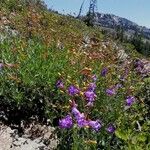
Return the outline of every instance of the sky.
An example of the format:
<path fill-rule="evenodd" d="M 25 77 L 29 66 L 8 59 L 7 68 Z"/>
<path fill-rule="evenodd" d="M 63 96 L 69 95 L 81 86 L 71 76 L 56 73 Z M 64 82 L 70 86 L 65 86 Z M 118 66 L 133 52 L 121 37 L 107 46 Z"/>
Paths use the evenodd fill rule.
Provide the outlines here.
<path fill-rule="evenodd" d="M 145 26 L 150 28 L 150 0 L 97 0 L 98 4 L 98 12 L 103 13 L 107 13 L 116 15 L 130 20 L 140 25 Z M 46 2 L 47 7 L 57 11 L 61 13 L 74 15 L 75 13 L 77 16 L 82 2 L 84 1 L 82 0 L 44 0 L 45 4 Z M 90 0 L 85 0 L 85 3 L 83 9 L 83 14 L 88 11 Z"/>

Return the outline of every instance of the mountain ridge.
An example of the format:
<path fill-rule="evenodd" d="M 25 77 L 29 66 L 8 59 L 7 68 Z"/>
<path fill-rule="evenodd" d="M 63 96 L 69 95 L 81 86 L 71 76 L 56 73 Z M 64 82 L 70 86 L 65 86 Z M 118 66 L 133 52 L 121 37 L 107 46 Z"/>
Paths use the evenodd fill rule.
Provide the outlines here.
<path fill-rule="evenodd" d="M 134 34 L 136 32 L 139 34 L 141 34 L 146 38 L 150 39 L 150 29 L 147 27 L 139 25 L 136 23 L 128 19 L 112 14 L 98 13 L 96 13 L 95 23 L 93 24 L 97 25 L 110 28 L 114 29 L 118 27 L 118 26 L 122 28 L 122 29 L 126 31 Z"/>

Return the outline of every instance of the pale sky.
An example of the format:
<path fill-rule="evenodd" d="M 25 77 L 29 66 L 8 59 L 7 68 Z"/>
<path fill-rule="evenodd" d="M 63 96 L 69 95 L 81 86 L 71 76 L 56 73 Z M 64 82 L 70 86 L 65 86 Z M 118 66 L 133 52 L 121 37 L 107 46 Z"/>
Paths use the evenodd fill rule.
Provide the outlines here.
<path fill-rule="evenodd" d="M 116 15 L 121 17 L 126 18 L 140 25 L 145 26 L 150 28 L 150 0 L 97 0 L 98 2 L 98 12 L 103 13 L 108 13 Z M 79 9 L 83 0 L 45 0 L 43 1 L 47 4 L 48 8 L 51 8 L 58 11 L 58 12 L 68 14 L 72 14 L 73 16 L 74 12 L 77 16 Z M 90 0 L 85 0 L 85 4 L 83 10 L 83 15 L 86 11 L 87 12 Z"/>

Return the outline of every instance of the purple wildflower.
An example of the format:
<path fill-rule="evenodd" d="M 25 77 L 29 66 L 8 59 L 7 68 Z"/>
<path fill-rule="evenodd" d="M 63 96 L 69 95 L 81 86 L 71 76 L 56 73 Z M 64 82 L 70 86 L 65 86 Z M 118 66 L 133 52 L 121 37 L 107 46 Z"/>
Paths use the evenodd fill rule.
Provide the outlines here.
<path fill-rule="evenodd" d="M 59 124 L 60 128 L 71 128 L 73 125 L 72 117 L 69 115 L 66 116 L 66 117 L 60 120 L 59 119 Z"/>
<path fill-rule="evenodd" d="M 142 61 L 138 59 L 137 59 L 134 64 L 135 68 L 140 67 L 141 69 L 144 68 L 144 65 Z"/>
<path fill-rule="evenodd" d="M 106 92 L 108 96 L 111 96 L 116 95 L 118 89 L 122 87 L 123 85 L 119 83 L 114 86 L 110 88 L 106 89 Z"/>
<path fill-rule="evenodd" d="M 117 129 L 113 126 L 115 125 L 110 124 L 107 128 L 106 130 L 110 133 L 115 133 L 113 132 Z"/>
<path fill-rule="evenodd" d="M 92 120 L 88 122 L 88 125 L 96 131 L 98 131 L 102 126 L 98 120 L 96 121 L 92 121 Z"/>
<path fill-rule="evenodd" d="M 96 84 L 94 83 L 90 83 L 88 89 L 90 91 L 94 91 L 96 88 Z"/>
<path fill-rule="evenodd" d="M 135 101 L 135 97 L 132 96 L 128 96 L 126 100 L 126 104 L 127 106 L 131 106 L 134 102 Z"/>
<path fill-rule="evenodd" d="M 140 74 L 144 73 L 144 69 L 141 67 L 139 65 L 136 69 L 137 73 L 141 73 Z"/>
<path fill-rule="evenodd" d="M 72 113 L 74 116 L 76 120 L 79 127 L 83 127 L 87 125 L 87 122 L 83 113 L 79 113 L 81 112 L 75 107 L 72 107 Z"/>
<path fill-rule="evenodd" d="M 108 71 L 108 69 L 107 68 L 103 68 L 101 72 L 101 76 L 103 76 L 103 77 L 107 75 Z"/>
<path fill-rule="evenodd" d="M 137 59 L 134 64 L 135 69 L 137 72 L 141 74 L 142 72 L 143 74 L 144 68 L 144 64 L 141 60 Z"/>
<path fill-rule="evenodd" d="M 95 75 L 93 75 L 92 78 L 94 82 L 97 80 L 97 76 Z"/>
<path fill-rule="evenodd" d="M 88 122 L 83 118 L 78 118 L 77 123 L 79 127 L 84 127 L 88 125 Z"/>
<path fill-rule="evenodd" d="M 73 108 L 72 106 L 72 113 L 76 119 L 76 120 L 80 118 L 84 118 L 84 114 L 82 113 L 74 106 Z"/>
<path fill-rule="evenodd" d="M 87 91 L 84 93 L 86 98 L 89 102 L 93 102 L 95 100 L 96 96 L 96 94 L 92 91 Z"/>
<path fill-rule="evenodd" d="M 72 96 L 78 94 L 79 92 L 79 88 L 78 90 L 75 86 L 71 85 L 68 89 L 69 96 L 70 95 Z"/>
<path fill-rule="evenodd" d="M 79 127 L 83 127 L 88 125 L 88 123 L 86 119 L 85 118 L 84 114 L 82 113 L 79 114 L 75 117 L 78 125 Z"/>
<path fill-rule="evenodd" d="M 72 114 L 75 116 L 79 116 L 77 115 L 81 114 L 79 110 L 74 106 L 73 108 L 72 106 Z"/>
<path fill-rule="evenodd" d="M 56 84 L 57 88 L 64 88 L 64 84 L 63 84 L 62 80 L 58 80 Z"/>
<path fill-rule="evenodd" d="M 107 89 L 106 92 L 108 96 L 112 96 L 116 94 L 116 89 L 114 88 L 109 88 L 111 89 Z"/>

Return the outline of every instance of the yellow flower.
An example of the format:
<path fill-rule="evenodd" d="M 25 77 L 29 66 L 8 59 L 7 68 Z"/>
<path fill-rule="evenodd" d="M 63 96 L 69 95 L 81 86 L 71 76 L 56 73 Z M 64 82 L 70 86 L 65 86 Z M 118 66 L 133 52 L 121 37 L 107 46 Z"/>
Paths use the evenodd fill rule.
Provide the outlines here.
<path fill-rule="evenodd" d="M 87 126 L 86 124 L 85 128 L 89 128 L 88 124 Z"/>
<path fill-rule="evenodd" d="M 71 107 L 67 105 L 66 105 L 62 107 L 64 108 L 62 109 L 69 109 Z"/>
<path fill-rule="evenodd" d="M 58 75 L 61 76 L 61 73 L 58 72 Z"/>
<path fill-rule="evenodd" d="M 79 86 L 76 82 L 75 86 L 78 88 L 79 88 Z"/>
<path fill-rule="evenodd" d="M 81 91 L 80 90 L 80 95 L 83 96 L 85 94 Z"/>
<path fill-rule="evenodd" d="M 61 93 L 64 93 L 64 91 L 60 90 Z"/>
<path fill-rule="evenodd" d="M 88 140 L 84 142 L 87 144 L 97 144 L 97 141 L 95 140 Z"/>
<path fill-rule="evenodd" d="M 67 77 L 70 79 L 72 78 L 68 75 Z"/>

